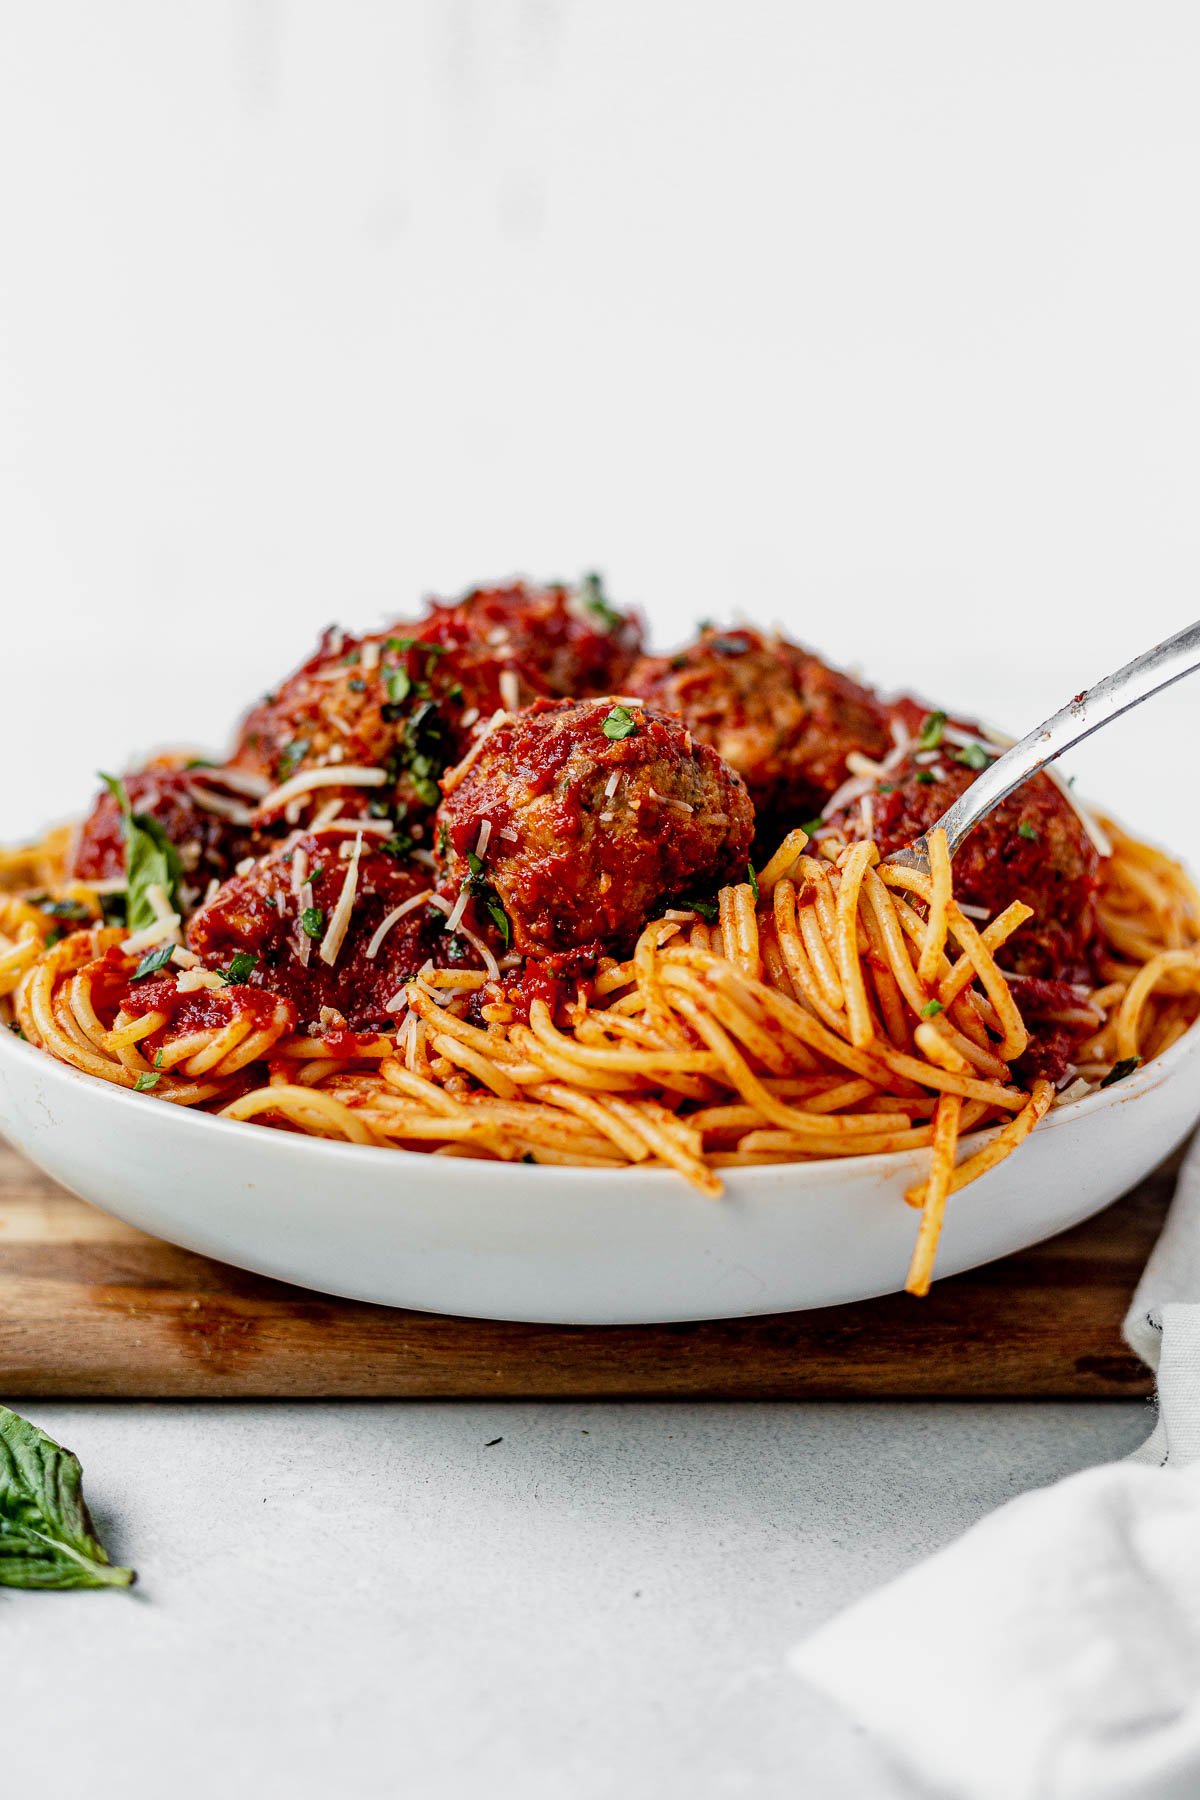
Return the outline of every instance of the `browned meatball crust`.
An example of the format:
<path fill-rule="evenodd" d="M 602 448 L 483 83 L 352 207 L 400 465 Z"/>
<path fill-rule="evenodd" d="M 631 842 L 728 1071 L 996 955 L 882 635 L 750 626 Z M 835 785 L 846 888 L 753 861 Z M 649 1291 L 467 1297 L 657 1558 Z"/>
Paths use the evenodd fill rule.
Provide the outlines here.
<path fill-rule="evenodd" d="M 727 630 L 704 629 L 698 641 L 673 655 L 641 658 L 629 676 L 629 690 L 665 711 L 678 712 L 690 729 L 742 775 L 757 810 L 785 829 L 815 815 L 846 777 L 846 755 L 854 749 L 877 758 L 889 745 L 885 708 L 870 691 L 786 640 L 741 627 Z"/>
<path fill-rule="evenodd" d="M 251 966 L 238 966 L 237 980 L 281 996 L 293 1004 L 301 1024 L 322 1023 L 322 1013 L 337 1012 L 352 1029 L 395 1025 L 387 1004 L 428 959 L 470 962 L 465 946 L 442 935 L 444 915 L 420 901 L 393 924 L 371 955 L 374 934 L 394 909 L 434 889 L 434 878 L 428 866 L 394 855 L 365 839 L 358 859 L 350 923 L 331 963 L 322 956 L 322 945 L 334 918 L 352 859 L 354 839 L 343 833 L 308 833 L 257 861 L 225 884 L 191 919 L 187 932 L 188 947 L 210 968 L 229 968 L 236 953 L 254 959 Z"/>
<path fill-rule="evenodd" d="M 435 605 L 429 622 L 442 620 L 457 641 L 467 638 L 494 656 L 509 658 L 541 693 L 556 697 L 585 697 L 623 691 L 630 670 L 642 649 L 642 622 L 635 612 L 616 608 L 606 597 L 599 577 L 591 574 L 576 589 L 559 584 L 540 586 L 519 582 L 473 590 L 457 603 Z"/>
<path fill-rule="evenodd" d="M 1003 946 L 997 958 L 1008 970 L 1027 976 L 1082 983 L 1092 978 L 1091 955 L 1096 937 L 1095 896 L 1099 879 L 1099 854 L 1070 804 L 1046 774 L 1028 781 L 976 826 L 954 855 L 953 870 L 956 897 L 993 915 L 1014 900 L 1025 901 L 1035 913 Z M 874 788 L 865 819 L 859 799 L 828 820 L 848 837 L 873 836 L 883 857 L 904 846 L 929 829 L 974 781 L 985 758 L 979 748 L 960 748 L 948 741 L 928 750 L 912 752 Z"/>
<path fill-rule="evenodd" d="M 447 777 L 438 835 L 450 885 L 473 888 L 477 916 L 484 925 L 501 907 L 514 950 L 529 956 L 577 950 L 626 952 L 661 903 L 744 876 L 754 828 L 753 810 L 742 779 L 680 723 L 646 707 L 606 700 L 539 702 L 525 713 L 500 722 L 468 761 Z"/>

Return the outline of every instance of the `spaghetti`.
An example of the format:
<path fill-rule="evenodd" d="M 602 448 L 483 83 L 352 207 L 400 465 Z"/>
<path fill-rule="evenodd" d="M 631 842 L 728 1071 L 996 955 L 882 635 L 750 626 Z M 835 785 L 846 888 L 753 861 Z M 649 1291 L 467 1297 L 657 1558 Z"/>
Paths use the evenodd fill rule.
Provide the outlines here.
<path fill-rule="evenodd" d="M 927 1293 L 949 1197 L 1012 1153 L 1054 1104 L 1067 1104 L 1169 1048 L 1200 1015 L 1200 892 L 1174 860 L 1106 824 L 1113 850 L 1101 869 L 1099 987 L 1069 989 L 1043 1018 L 1072 1032 L 1072 1064 L 1058 1081 L 1030 1069 L 1021 979 L 1002 970 L 996 956 L 1031 911 L 1018 900 L 980 921 L 958 904 L 943 834 L 932 834 L 929 875 L 881 861 L 875 843 L 822 834 L 818 855 L 802 830 L 791 831 L 756 877 L 721 888 L 713 918 L 682 906 L 647 924 L 628 960 L 601 959 L 593 978 L 562 1003 L 535 997 L 519 1012 L 490 971 L 426 966 L 404 988 L 389 1032 L 297 1031 L 289 1002 L 195 966 L 200 959 L 164 941 L 156 967 L 170 984 L 171 1006 L 137 1011 L 128 998 L 141 963 L 122 928 L 102 923 L 100 895 L 64 878 L 64 836 L 9 856 L 5 884 L 46 890 L 35 897 L 0 896 L 0 1011 L 30 1043 L 85 1073 L 158 1099 L 311 1135 L 440 1154 L 590 1167 L 666 1166 L 715 1199 L 727 1167 L 928 1149 L 930 1165 L 906 1198 L 921 1213 L 907 1288 Z M 960 1160 L 963 1138 L 989 1128 L 993 1133 Z"/>

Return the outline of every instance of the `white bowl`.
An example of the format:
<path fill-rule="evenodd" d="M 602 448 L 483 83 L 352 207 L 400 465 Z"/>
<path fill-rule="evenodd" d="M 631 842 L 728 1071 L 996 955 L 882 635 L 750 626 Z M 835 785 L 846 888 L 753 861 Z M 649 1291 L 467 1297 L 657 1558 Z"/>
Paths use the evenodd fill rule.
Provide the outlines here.
<path fill-rule="evenodd" d="M 482 1162 L 327 1142 L 193 1112 L 95 1080 L 0 1031 L 0 1127 L 41 1169 L 85 1200 L 161 1238 L 265 1275 L 355 1299 L 468 1316 L 570 1324 L 647 1323 L 762 1314 L 860 1300 L 903 1288 L 918 1219 L 902 1194 L 928 1163 L 927 1151 L 728 1170 L 725 1197 L 707 1201 L 666 1169 L 603 1171 Z M 1016 1251 L 1089 1217 L 1138 1182 L 1185 1137 L 1200 1114 L 1200 1031 L 1197 1025 L 1166 1054 L 1120 1083 L 1052 1114 L 1006 1162 L 951 1199 L 936 1266 L 942 1277 Z"/>

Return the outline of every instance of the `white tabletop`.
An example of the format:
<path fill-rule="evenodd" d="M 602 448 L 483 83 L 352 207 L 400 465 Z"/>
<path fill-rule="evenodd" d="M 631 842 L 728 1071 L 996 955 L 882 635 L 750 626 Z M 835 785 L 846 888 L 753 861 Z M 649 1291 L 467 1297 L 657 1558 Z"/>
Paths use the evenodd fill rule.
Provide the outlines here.
<path fill-rule="evenodd" d="M 370 1404 L 182 1405 L 28 1404 L 24 1410 L 83 1457 L 91 1505 L 112 1553 L 141 1570 L 133 1593 L 27 1594 L 0 1590 L 0 1660 L 5 1682 L 5 1787 L 125 1800 L 278 1794 L 297 1800 L 346 1794 L 592 1800 L 818 1793 L 826 1800 L 891 1795 L 894 1785 L 870 1746 L 803 1690 L 784 1665 L 787 1649 L 829 1613 L 938 1546 L 1014 1493 L 1132 1449 L 1149 1426 L 1143 1404 Z"/>

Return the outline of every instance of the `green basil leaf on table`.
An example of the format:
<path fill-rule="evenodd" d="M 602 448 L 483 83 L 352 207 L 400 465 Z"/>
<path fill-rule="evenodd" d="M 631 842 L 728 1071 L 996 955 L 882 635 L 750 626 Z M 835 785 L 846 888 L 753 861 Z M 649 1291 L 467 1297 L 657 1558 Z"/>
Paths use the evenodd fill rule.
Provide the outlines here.
<path fill-rule="evenodd" d="M 38 1428 L 6 1407 L 0 1407 L 0 1585 L 33 1589 L 128 1586 L 136 1579 L 134 1570 L 112 1565 L 96 1534 L 82 1491 L 82 1471 L 76 1455 L 56 1444 Z"/>

